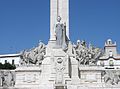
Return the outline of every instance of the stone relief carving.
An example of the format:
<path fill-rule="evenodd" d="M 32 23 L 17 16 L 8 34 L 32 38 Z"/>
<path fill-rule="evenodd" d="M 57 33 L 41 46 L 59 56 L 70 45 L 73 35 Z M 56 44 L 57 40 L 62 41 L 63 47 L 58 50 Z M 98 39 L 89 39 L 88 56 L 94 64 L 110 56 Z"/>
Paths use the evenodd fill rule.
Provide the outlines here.
<path fill-rule="evenodd" d="M 23 77 L 25 77 L 24 82 L 31 83 L 36 81 L 36 79 L 37 75 L 35 74 L 27 74 Z"/>
<path fill-rule="evenodd" d="M 62 58 L 58 58 L 57 60 L 55 70 L 56 68 L 56 79 L 55 83 L 58 84 L 64 84 L 63 80 L 64 82 L 63 77 L 64 72 L 63 74 L 65 68 L 64 63 Z"/>
<path fill-rule="evenodd" d="M 5 71 L 1 71 L 0 74 L 0 86 L 3 87 L 13 87 L 15 84 L 15 73 L 7 70 Z"/>
<path fill-rule="evenodd" d="M 101 53 L 101 49 L 93 47 L 90 43 L 88 48 L 87 45 L 85 41 L 82 41 L 78 40 L 77 43 L 77 45 L 73 45 L 73 53 L 75 57 L 79 62 L 80 65 L 96 65 L 96 63 L 99 57 L 100 57 L 102 52 Z"/>
<path fill-rule="evenodd" d="M 103 71 L 102 74 L 102 78 L 106 84 L 107 83 L 110 84 L 115 85 L 120 83 L 120 71 L 114 70 L 105 70 L 107 71 Z"/>
<path fill-rule="evenodd" d="M 25 50 L 21 52 L 21 57 L 20 64 L 22 65 L 26 65 L 33 64 L 40 65 L 41 64 L 43 59 L 44 59 L 44 55 L 45 55 L 46 48 L 45 43 L 44 45 L 41 41 L 39 44 L 40 45 L 36 47 L 29 50 Z"/>
<path fill-rule="evenodd" d="M 56 46 L 60 48 L 63 48 L 65 51 L 67 48 L 67 43 L 68 39 L 66 35 L 66 23 L 62 24 L 64 23 L 61 23 L 61 17 L 59 15 L 57 18 L 57 22 L 55 30 L 56 42 Z"/>

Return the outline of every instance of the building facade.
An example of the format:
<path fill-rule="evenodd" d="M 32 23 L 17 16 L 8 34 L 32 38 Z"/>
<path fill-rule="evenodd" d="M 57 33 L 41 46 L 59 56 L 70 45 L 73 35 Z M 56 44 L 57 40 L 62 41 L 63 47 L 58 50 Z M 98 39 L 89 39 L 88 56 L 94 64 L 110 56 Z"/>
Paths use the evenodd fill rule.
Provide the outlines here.
<path fill-rule="evenodd" d="M 117 47 L 117 46 L 116 42 L 113 43 L 111 39 L 108 39 L 105 43 L 105 44 L 102 56 L 99 58 L 98 65 L 104 66 L 106 68 L 120 68 L 120 54 L 118 54 Z"/>

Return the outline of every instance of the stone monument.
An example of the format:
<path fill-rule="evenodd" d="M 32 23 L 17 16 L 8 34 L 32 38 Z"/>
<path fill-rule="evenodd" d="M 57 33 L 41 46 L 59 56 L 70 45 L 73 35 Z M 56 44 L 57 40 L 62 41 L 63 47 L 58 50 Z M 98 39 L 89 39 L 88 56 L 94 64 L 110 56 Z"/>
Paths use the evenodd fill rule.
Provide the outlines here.
<path fill-rule="evenodd" d="M 69 39 L 69 0 L 50 0 L 50 41 L 54 41 L 55 39 L 55 26 L 57 21 L 56 20 L 58 16 L 61 16 L 62 20 L 62 22 L 66 22 L 66 27 L 67 25 L 66 30 L 66 34 Z"/>
<path fill-rule="evenodd" d="M 69 37 L 69 0 L 50 0 L 51 5 L 50 8 L 51 15 L 50 16 L 50 39 L 47 45 L 41 42 L 39 42 L 38 46 L 35 47 L 31 49 L 20 52 L 20 62 L 19 67 L 15 68 L 17 69 L 13 71 L 2 71 L 0 74 L 0 85 L 3 89 L 7 88 L 14 89 L 120 89 L 120 69 L 119 67 L 115 68 L 114 67 L 113 59 L 118 60 L 118 55 L 116 49 L 116 45 L 114 46 L 111 41 L 108 41 L 109 44 L 105 47 L 105 52 L 101 49 L 96 47 L 91 44 L 88 44 L 84 41 L 82 41 L 78 40 L 76 44 L 72 44 Z M 109 57 L 110 61 L 110 67 L 108 68 L 104 67 L 104 63 L 101 65 L 97 65 L 104 61 L 104 57 L 105 59 L 106 57 L 105 62 Z M 107 58 L 106 56 L 106 52 L 108 53 L 108 50 L 110 54 Z M 112 54 L 117 54 L 115 55 Z M 111 60 L 112 57 L 112 62 Z M 16 76 L 13 75 L 15 74 Z"/>
<path fill-rule="evenodd" d="M 29 50 L 24 50 L 22 53 L 21 51 L 21 55 L 20 66 L 15 70 L 16 74 L 16 82 L 15 87 L 17 88 L 21 88 L 19 89 L 26 88 L 24 89 L 29 88 L 31 87 L 33 89 L 39 89 L 39 85 L 41 80 L 40 76 L 41 78 L 41 70 L 42 72 L 41 68 L 42 62 L 44 58 L 46 48 L 44 44 L 41 42 L 40 42 L 38 46 Z"/>

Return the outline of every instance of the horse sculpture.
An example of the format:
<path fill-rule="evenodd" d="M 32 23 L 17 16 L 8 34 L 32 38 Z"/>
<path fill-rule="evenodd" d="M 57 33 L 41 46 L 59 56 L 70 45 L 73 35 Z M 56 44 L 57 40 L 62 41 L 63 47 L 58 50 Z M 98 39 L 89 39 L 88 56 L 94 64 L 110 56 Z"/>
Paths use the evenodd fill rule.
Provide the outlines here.
<path fill-rule="evenodd" d="M 30 50 L 25 50 L 21 53 L 21 57 L 20 64 L 23 65 L 35 64 L 40 65 L 41 64 L 43 59 L 44 59 L 45 51 L 46 48 L 44 44 L 42 43 L 40 43 L 39 46 L 34 48 Z"/>

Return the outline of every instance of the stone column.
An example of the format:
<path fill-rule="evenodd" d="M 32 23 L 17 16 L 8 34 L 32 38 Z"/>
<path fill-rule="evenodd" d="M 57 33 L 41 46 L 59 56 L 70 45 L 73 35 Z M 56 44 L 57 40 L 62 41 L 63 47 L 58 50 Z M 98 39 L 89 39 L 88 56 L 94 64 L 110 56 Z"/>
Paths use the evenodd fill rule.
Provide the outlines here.
<path fill-rule="evenodd" d="M 62 2 L 62 9 L 60 13 L 61 13 L 61 16 L 63 20 L 63 23 L 66 22 L 66 34 L 69 40 L 69 0 L 61 0 Z"/>
<path fill-rule="evenodd" d="M 50 41 L 52 41 L 56 40 L 55 37 L 55 27 L 57 20 L 56 20 L 58 15 L 60 15 L 62 19 L 63 24 L 65 21 L 66 23 L 66 34 L 69 39 L 69 0 L 51 0 L 50 3 Z"/>
<path fill-rule="evenodd" d="M 80 80 L 78 74 L 79 70 L 78 72 L 78 62 L 75 58 L 71 57 L 71 61 L 72 71 L 71 69 L 72 73 L 71 72 L 72 77 L 71 75 L 72 84 L 79 84 L 80 82 Z"/>

